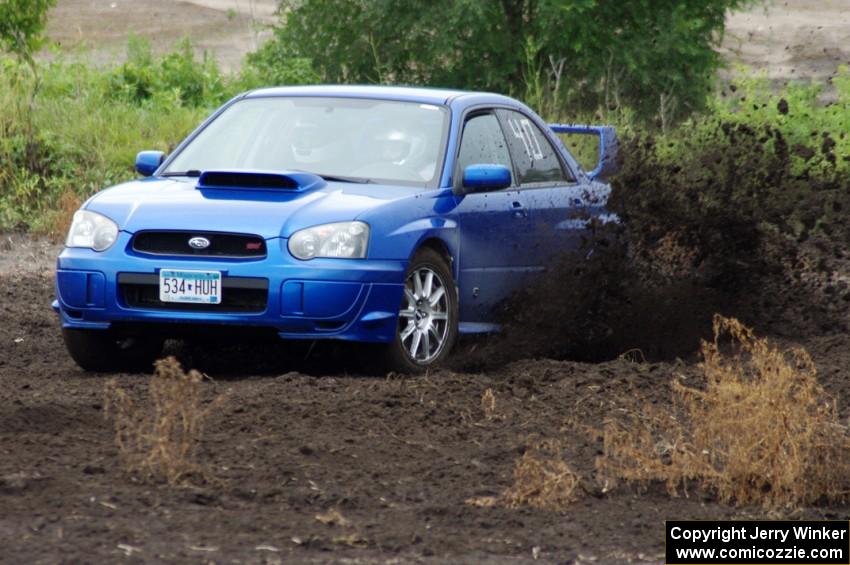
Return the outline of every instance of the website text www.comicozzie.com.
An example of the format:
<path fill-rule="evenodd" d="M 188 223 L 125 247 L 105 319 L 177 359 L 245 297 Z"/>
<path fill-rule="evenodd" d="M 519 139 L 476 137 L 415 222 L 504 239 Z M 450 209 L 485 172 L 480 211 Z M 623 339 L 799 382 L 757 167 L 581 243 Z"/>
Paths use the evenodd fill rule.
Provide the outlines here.
<path fill-rule="evenodd" d="M 809 559 L 818 560 L 825 559 L 832 560 L 841 557 L 844 553 L 841 549 L 833 548 L 825 548 L 808 550 L 796 547 L 786 548 L 762 548 L 754 546 L 750 548 L 721 548 L 717 550 L 713 548 L 676 548 L 676 557 L 689 563 L 696 559 L 702 560 L 707 559 L 711 560 L 718 558 L 723 560 L 728 559 L 763 560 L 761 559 L 780 560 Z"/>

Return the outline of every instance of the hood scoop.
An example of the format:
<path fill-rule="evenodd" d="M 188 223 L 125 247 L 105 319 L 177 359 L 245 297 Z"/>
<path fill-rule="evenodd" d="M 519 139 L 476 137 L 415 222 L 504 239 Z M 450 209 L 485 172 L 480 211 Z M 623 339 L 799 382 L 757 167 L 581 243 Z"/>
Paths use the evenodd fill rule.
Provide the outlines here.
<path fill-rule="evenodd" d="M 205 171 L 200 175 L 197 185 L 197 189 L 254 190 L 282 190 L 296 192 L 300 192 L 323 187 L 326 183 L 321 177 L 310 173 L 297 171 L 285 172 L 246 171 L 236 170 L 232 171 Z"/>

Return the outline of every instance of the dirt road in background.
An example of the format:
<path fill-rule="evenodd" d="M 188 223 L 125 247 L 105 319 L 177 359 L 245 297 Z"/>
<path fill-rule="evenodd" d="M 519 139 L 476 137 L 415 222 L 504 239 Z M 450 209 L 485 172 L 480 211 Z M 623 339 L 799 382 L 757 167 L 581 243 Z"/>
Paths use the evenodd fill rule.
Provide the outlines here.
<path fill-rule="evenodd" d="M 237 71 L 245 54 L 254 50 L 272 34 L 267 27 L 275 21 L 276 0 L 199 0 L 193 1 L 167 0 L 60 0 L 49 16 L 47 33 L 52 41 L 58 42 L 66 56 L 77 57 L 102 65 L 125 60 L 127 39 L 132 34 L 150 39 L 155 52 L 160 54 L 172 50 L 176 42 L 185 37 L 189 37 L 198 50 L 212 53 L 224 70 Z"/>
<path fill-rule="evenodd" d="M 168 52 L 180 38 L 190 37 L 200 50 L 210 51 L 227 71 L 237 69 L 243 57 L 272 35 L 266 26 L 276 22 L 276 0 L 60 0 L 49 16 L 48 35 L 70 53 L 81 50 L 99 64 L 124 60 L 127 37 L 132 33 L 150 38 L 157 53 Z M 837 71 L 839 64 L 850 64 L 850 7 L 845 0 L 769 0 L 766 4 L 729 17 L 722 51 L 732 64 L 741 63 L 758 71 L 765 70 L 770 78 L 779 81 L 801 78 L 827 79 Z"/>
<path fill-rule="evenodd" d="M 816 79 L 824 81 L 835 75 L 840 65 L 850 65 L 850 4 L 845 0 L 771 0 L 766 5 L 732 15 L 728 19 L 723 52 L 732 64 L 743 64 L 759 72 L 765 72 L 772 80 L 782 82 L 798 79 Z"/>

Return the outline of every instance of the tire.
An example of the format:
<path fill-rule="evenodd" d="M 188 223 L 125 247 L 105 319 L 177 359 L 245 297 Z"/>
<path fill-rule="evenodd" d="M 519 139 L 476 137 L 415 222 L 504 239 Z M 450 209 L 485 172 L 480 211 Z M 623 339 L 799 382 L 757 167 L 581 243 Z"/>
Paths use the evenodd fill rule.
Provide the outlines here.
<path fill-rule="evenodd" d="M 387 369 L 404 373 L 420 373 L 443 362 L 449 355 L 457 339 L 459 311 L 457 290 L 451 271 L 445 259 L 437 252 L 427 247 L 418 251 L 410 262 L 405 277 L 405 293 L 401 303 L 395 339 L 386 348 L 384 358 Z"/>
<path fill-rule="evenodd" d="M 154 361 L 160 356 L 164 342 L 160 339 L 148 337 L 120 337 L 108 330 L 93 330 L 62 328 L 62 334 L 66 349 L 77 365 L 85 371 L 94 372 L 150 372 Z"/>

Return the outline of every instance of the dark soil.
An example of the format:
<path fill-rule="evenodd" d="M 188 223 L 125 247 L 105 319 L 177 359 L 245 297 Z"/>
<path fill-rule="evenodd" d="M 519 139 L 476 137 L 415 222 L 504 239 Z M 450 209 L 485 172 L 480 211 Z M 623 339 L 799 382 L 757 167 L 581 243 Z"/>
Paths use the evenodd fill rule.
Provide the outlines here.
<path fill-rule="evenodd" d="M 642 492 L 624 485 L 604 494 L 592 474 L 599 443 L 566 425 L 570 421 L 598 427 L 626 399 L 638 395 L 655 404 L 667 401 L 671 377 L 699 378 L 694 356 L 652 363 L 633 361 L 639 354 L 599 363 L 523 359 L 479 373 L 441 371 L 422 377 L 345 374 L 347 350 L 313 349 L 309 361 L 279 361 L 277 348 L 234 349 L 214 354 L 173 347 L 190 364 L 226 368 L 205 382 L 207 399 L 228 391 L 228 400 L 210 419 L 199 456 L 214 480 L 199 485 L 174 487 L 138 482 L 121 471 L 110 420 L 104 416 L 104 386 L 109 377 L 84 374 L 66 356 L 50 304 L 54 292 L 51 275 L 37 269 L 24 273 L 8 260 L 0 278 L 0 559 L 9 563 L 154 562 L 278 563 L 295 562 L 406 563 L 410 562 L 499 563 L 528 561 L 625 563 L 662 562 L 664 519 L 753 518 L 762 513 L 756 508 L 730 509 L 702 495 L 673 499 L 658 485 Z M 532 435 L 566 439 L 571 465 L 583 478 L 578 501 L 564 513 L 532 509 L 482 508 L 465 504 L 467 498 L 499 494 L 510 484 L 513 465 Z M 817 360 L 822 382 L 837 398 L 844 418 L 848 414 L 850 336 L 841 331 L 813 331 L 784 341 L 805 344 Z M 146 374 L 118 375 L 119 385 L 142 397 L 147 389 Z M 850 509 L 818 507 L 794 515 L 813 518 L 846 517 Z M 486 420 L 479 400 L 488 387 L 495 393 L 497 418 Z M 350 522 L 346 525 L 327 525 L 316 517 L 334 509 Z M 457 355 L 473 355 L 477 344 L 465 344 Z"/>

